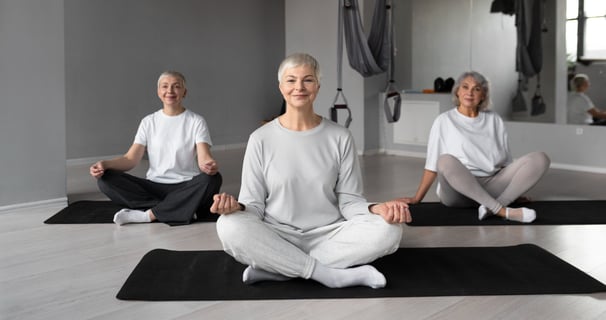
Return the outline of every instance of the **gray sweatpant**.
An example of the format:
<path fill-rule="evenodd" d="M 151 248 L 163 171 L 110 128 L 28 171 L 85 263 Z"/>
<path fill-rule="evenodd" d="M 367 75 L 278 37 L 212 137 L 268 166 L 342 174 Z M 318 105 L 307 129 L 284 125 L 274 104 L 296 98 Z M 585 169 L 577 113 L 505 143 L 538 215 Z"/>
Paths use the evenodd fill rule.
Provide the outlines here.
<path fill-rule="evenodd" d="M 437 166 L 439 187 L 438 196 L 444 205 L 454 207 L 468 207 L 482 204 L 492 212 L 497 212 L 503 207 L 507 206 L 534 186 L 549 168 L 550 160 L 544 152 L 532 152 L 515 160 L 509 165 L 499 171 L 495 175 L 486 177 L 476 177 L 455 157 L 446 153 L 439 157 Z"/>
<path fill-rule="evenodd" d="M 332 224 L 307 231 L 294 230 L 292 227 L 269 224 L 255 214 L 243 211 L 220 216 L 216 225 L 218 234 L 225 251 L 238 261 L 254 268 L 290 277 L 310 278 L 316 262 L 329 267 L 342 268 L 369 263 L 380 257 L 393 253 L 398 249 L 402 234 L 402 227 L 398 224 L 389 224 L 379 215 L 370 214 L 357 216 L 353 219 Z"/>

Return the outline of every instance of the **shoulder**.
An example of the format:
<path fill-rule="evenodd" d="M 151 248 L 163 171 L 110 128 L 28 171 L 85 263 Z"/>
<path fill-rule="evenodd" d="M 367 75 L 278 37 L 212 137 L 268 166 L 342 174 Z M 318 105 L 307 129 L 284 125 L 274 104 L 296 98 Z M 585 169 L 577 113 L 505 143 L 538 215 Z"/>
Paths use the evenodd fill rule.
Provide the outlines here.
<path fill-rule="evenodd" d="M 482 111 L 485 117 L 484 122 L 487 127 L 485 128 L 494 128 L 491 130 L 496 130 L 496 132 L 500 132 L 502 133 L 507 131 L 506 128 L 504 121 L 500 115 L 496 112 L 491 110 L 484 110 L 486 111 Z"/>
<path fill-rule="evenodd" d="M 459 113 L 458 112 L 456 107 L 454 107 L 450 109 L 439 114 L 436 118 L 437 119 L 443 120 L 448 119 L 456 119 Z"/>
<path fill-rule="evenodd" d="M 158 113 L 161 112 L 161 109 L 154 112 L 143 117 L 140 122 L 142 124 L 148 124 L 152 122 L 156 119 L 157 119 L 162 115 Z"/>
<path fill-rule="evenodd" d="M 154 112 L 147 115 L 143 118 L 144 120 L 147 119 L 153 119 L 158 117 L 162 115 L 162 109 L 161 109 L 154 111 Z"/>
<path fill-rule="evenodd" d="M 434 126 L 438 126 L 441 125 L 446 122 L 455 122 L 458 118 L 456 112 L 457 112 L 455 107 L 451 109 L 443 112 L 438 115 L 434 120 Z"/>
<path fill-rule="evenodd" d="M 259 141 L 264 139 L 266 137 L 270 137 L 273 135 L 277 134 L 278 127 L 277 122 L 277 118 L 264 124 L 253 131 L 249 136 L 249 142 Z"/>
<path fill-rule="evenodd" d="M 499 123 L 503 123 L 503 120 L 500 115 L 496 112 L 492 110 L 485 110 L 481 112 L 484 113 L 484 114 L 487 120 L 492 121 Z"/>
<path fill-rule="evenodd" d="M 322 120 L 322 124 L 324 127 L 323 129 L 330 132 L 330 133 L 341 136 L 351 136 L 351 131 L 339 124 L 333 121 L 323 117 Z"/>
<path fill-rule="evenodd" d="M 205 122 L 205 121 L 204 117 L 197 113 L 188 109 L 186 109 L 184 113 L 185 118 L 195 121 Z"/>

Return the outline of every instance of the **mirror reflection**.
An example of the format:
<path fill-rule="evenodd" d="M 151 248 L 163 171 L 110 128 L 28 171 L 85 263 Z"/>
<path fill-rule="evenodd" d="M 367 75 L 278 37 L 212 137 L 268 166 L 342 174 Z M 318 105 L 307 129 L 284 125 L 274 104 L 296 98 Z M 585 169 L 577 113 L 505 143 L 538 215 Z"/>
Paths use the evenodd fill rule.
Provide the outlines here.
<path fill-rule="evenodd" d="M 599 0 L 566 0 L 566 50 L 569 86 L 568 87 L 569 93 L 567 99 L 567 112 L 566 123 L 578 125 L 604 125 L 606 121 L 606 92 L 602 89 L 606 88 L 606 78 L 604 61 L 606 61 L 606 44 L 603 40 L 603 35 L 606 30 L 606 2 Z"/>

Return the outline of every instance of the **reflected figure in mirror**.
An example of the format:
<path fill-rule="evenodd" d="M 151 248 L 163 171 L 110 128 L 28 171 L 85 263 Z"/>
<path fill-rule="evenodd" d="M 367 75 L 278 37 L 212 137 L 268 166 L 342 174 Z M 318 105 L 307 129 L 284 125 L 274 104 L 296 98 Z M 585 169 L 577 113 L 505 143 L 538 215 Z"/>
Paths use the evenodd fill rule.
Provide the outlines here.
<path fill-rule="evenodd" d="M 603 111 L 597 108 L 592 101 L 586 94 L 591 84 L 589 77 L 585 74 L 579 73 L 574 76 L 571 81 L 571 85 L 572 91 L 569 93 L 567 103 L 567 123 L 569 124 L 588 125 L 606 125 L 606 112 Z"/>

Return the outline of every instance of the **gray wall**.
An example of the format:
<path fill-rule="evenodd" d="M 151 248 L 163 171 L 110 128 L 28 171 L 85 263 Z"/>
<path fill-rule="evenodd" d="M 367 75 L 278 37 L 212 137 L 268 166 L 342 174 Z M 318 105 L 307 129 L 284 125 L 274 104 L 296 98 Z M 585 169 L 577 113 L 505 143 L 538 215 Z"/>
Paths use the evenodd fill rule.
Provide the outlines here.
<path fill-rule="evenodd" d="M 178 70 L 184 73 L 188 82 L 188 94 L 185 101 L 186 107 L 204 116 L 209 125 L 214 145 L 243 144 L 249 135 L 265 119 L 278 115 L 282 99 L 277 88 L 276 68 L 284 55 L 284 2 L 275 0 L 233 0 L 211 1 L 185 0 L 175 1 L 153 0 L 65 0 L 66 92 L 67 134 L 67 159 L 78 159 L 123 154 L 131 144 L 139 122 L 143 116 L 161 108 L 161 104 L 156 94 L 156 81 L 159 74 L 166 69 Z"/>
<path fill-rule="evenodd" d="M 0 98 L 0 148 L 0 209 L 10 207 L 20 203 L 41 203 L 57 201 L 65 202 L 66 191 L 65 150 L 65 94 L 64 61 L 63 0 L 0 0 Z"/>

